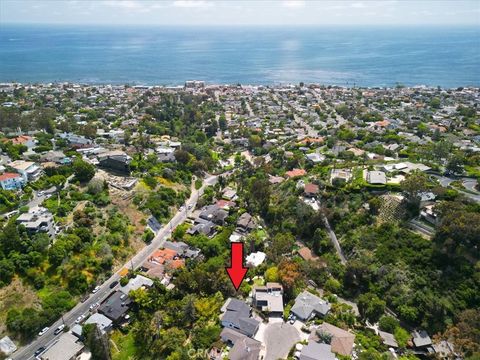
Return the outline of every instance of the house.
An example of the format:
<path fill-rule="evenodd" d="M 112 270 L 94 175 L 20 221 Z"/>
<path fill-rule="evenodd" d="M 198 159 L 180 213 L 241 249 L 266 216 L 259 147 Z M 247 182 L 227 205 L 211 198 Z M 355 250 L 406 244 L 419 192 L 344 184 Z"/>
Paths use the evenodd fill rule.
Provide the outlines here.
<path fill-rule="evenodd" d="M 307 197 L 313 197 L 317 195 L 319 191 L 319 186 L 315 184 L 311 183 L 307 183 L 304 187 L 304 195 Z"/>
<path fill-rule="evenodd" d="M 99 313 L 94 313 L 83 323 L 86 324 L 96 324 L 96 326 L 100 329 L 101 333 L 105 333 L 111 331 L 113 323 L 110 319 L 103 315 Z"/>
<path fill-rule="evenodd" d="M 435 204 L 431 204 L 424 207 L 420 212 L 420 217 L 422 218 L 433 225 L 437 225 L 439 220 L 438 215 L 435 211 Z"/>
<path fill-rule="evenodd" d="M 111 169 L 120 172 L 130 174 L 130 167 L 131 157 L 124 152 L 120 150 L 115 150 L 113 151 L 105 152 L 98 156 L 99 166 L 103 168 Z"/>
<path fill-rule="evenodd" d="M 236 299 L 232 298 L 228 298 L 221 310 L 223 313 L 220 319 L 223 327 L 233 329 L 240 333 L 245 335 L 249 337 L 253 337 L 257 331 L 259 326 L 260 322 L 250 317 L 251 313 L 251 310 L 248 304 L 243 301 Z"/>
<path fill-rule="evenodd" d="M 236 230 L 240 233 L 247 233 L 255 229 L 256 228 L 256 224 L 255 220 L 249 213 L 245 212 L 239 218 L 237 222 L 237 228 Z"/>
<path fill-rule="evenodd" d="M 112 321 L 114 325 L 120 325 L 124 321 L 128 311 L 133 301 L 126 295 L 120 291 L 115 291 L 110 294 L 104 302 L 103 301 L 98 309 L 99 313 L 104 315 Z"/>
<path fill-rule="evenodd" d="M 323 162 L 326 158 L 325 156 L 319 153 L 315 152 L 316 153 L 310 153 L 305 155 L 306 159 L 311 162 L 311 163 L 316 164 Z"/>
<path fill-rule="evenodd" d="M 411 172 L 416 170 L 424 172 L 431 170 L 431 168 L 421 163 L 403 162 L 404 163 L 391 164 L 387 164 L 382 166 L 382 170 L 386 172 L 394 172 L 396 171 L 405 174 L 407 174 Z"/>
<path fill-rule="evenodd" d="M 459 358 L 457 354 L 455 352 L 453 344 L 448 341 L 442 340 L 432 346 L 435 353 L 438 358 L 443 359 L 455 359 Z"/>
<path fill-rule="evenodd" d="M 156 264 L 163 265 L 165 270 L 172 270 L 180 268 L 185 265 L 185 260 L 180 257 L 176 250 L 168 249 L 160 249 L 154 252 L 148 261 Z"/>
<path fill-rule="evenodd" d="M 288 178 L 293 178 L 303 176 L 307 174 L 307 172 L 303 169 L 294 169 L 290 171 L 288 171 L 285 173 Z"/>
<path fill-rule="evenodd" d="M 414 346 L 418 349 L 424 349 L 431 346 L 433 344 L 432 343 L 431 339 L 426 331 L 422 330 L 420 331 L 414 331 L 410 334 L 412 334 L 412 339 Z"/>
<path fill-rule="evenodd" d="M 0 187 L 4 190 L 18 190 L 22 188 L 25 184 L 25 180 L 24 179 L 20 174 L 16 173 L 5 173 L 0 175 Z"/>
<path fill-rule="evenodd" d="M 188 229 L 186 233 L 190 235 L 202 234 L 210 237 L 214 235 L 216 232 L 216 224 L 211 221 L 200 218 L 197 218 L 194 225 Z"/>
<path fill-rule="evenodd" d="M 71 133 L 63 133 L 59 135 L 62 139 L 66 140 L 73 148 L 77 148 L 84 147 L 88 145 L 92 144 L 92 141 L 82 136 Z"/>
<path fill-rule="evenodd" d="M 17 224 L 20 224 L 24 226 L 28 232 L 32 234 L 40 232 L 45 232 L 51 237 L 55 237 L 55 224 L 53 215 L 45 208 L 41 207 L 33 207 L 26 213 L 21 214 L 16 220 Z"/>
<path fill-rule="evenodd" d="M 216 224 L 219 225 L 223 225 L 225 220 L 228 215 L 228 211 L 224 210 L 217 206 L 218 205 L 213 204 L 205 207 L 202 209 L 199 215 L 199 218 L 209 221 L 211 221 Z"/>
<path fill-rule="evenodd" d="M 182 258 L 186 258 L 193 259 L 197 258 L 200 254 L 200 250 L 196 248 L 192 247 L 185 243 L 180 241 L 181 242 L 176 242 L 166 241 L 163 245 L 165 249 L 169 249 L 177 252 L 177 255 Z"/>
<path fill-rule="evenodd" d="M 1 340 L 0 338 L 0 354 L 2 354 L 2 353 L 8 356 L 9 355 L 13 353 L 17 350 L 17 346 L 14 343 L 8 336 L 4 336 Z"/>
<path fill-rule="evenodd" d="M 383 343 L 384 344 L 389 347 L 396 348 L 398 348 L 398 344 L 393 334 L 379 330 L 378 333 L 378 334 L 381 338 Z"/>
<path fill-rule="evenodd" d="M 36 145 L 36 140 L 30 136 L 26 135 L 22 135 L 9 139 L 5 139 L 2 141 L 6 142 L 11 141 L 13 145 L 22 145 L 26 146 L 29 150 L 33 149 Z"/>
<path fill-rule="evenodd" d="M 330 344 L 318 343 L 314 341 L 310 341 L 308 345 L 303 347 L 298 360 L 336 360 L 335 354 L 332 352 Z"/>
<path fill-rule="evenodd" d="M 258 360 L 262 349 L 262 343 L 256 340 L 252 339 L 247 336 L 229 328 L 223 328 L 220 336 L 221 340 L 229 346 L 230 348 L 228 355 L 228 359 L 233 360 Z"/>
<path fill-rule="evenodd" d="M 367 174 L 367 181 L 369 184 L 376 185 L 386 185 L 387 181 L 386 175 L 384 172 L 380 171 L 368 171 Z"/>
<path fill-rule="evenodd" d="M 8 164 L 8 166 L 18 173 L 22 176 L 25 182 L 34 181 L 38 179 L 42 175 L 42 171 L 40 167 L 33 162 L 21 160 L 17 160 Z"/>
<path fill-rule="evenodd" d="M 235 231 L 230 235 L 229 240 L 231 242 L 240 242 L 242 241 L 244 236 L 241 234 Z"/>
<path fill-rule="evenodd" d="M 84 350 L 84 344 L 78 341 L 78 338 L 74 335 L 70 333 L 63 333 L 56 342 L 43 353 L 39 357 L 40 359 L 45 360 L 75 360 L 79 354 Z"/>
<path fill-rule="evenodd" d="M 346 183 L 352 179 L 352 174 L 351 170 L 347 169 L 332 169 L 330 176 L 330 181 L 332 185 L 336 180 L 338 180 Z"/>
<path fill-rule="evenodd" d="M 319 259 L 308 247 L 304 246 L 301 247 L 301 248 L 297 250 L 297 253 L 303 260 L 308 261 L 316 261 Z"/>
<path fill-rule="evenodd" d="M 121 286 L 118 291 L 120 291 L 126 295 L 128 295 L 131 291 L 136 290 L 140 288 L 150 287 L 154 284 L 152 280 L 141 275 L 136 275 L 136 277 L 129 280 L 129 281 L 125 286 Z"/>
<path fill-rule="evenodd" d="M 292 305 L 291 311 L 297 318 L 303 321 L 309 320 L 317 315 L 323 317 L 327 315 L 330 310 L 331 306 L 328 301 L 326 301 L 306 291 L 305 291 L 298 295 L 293 306 Z"/>
<path fill-rule="evenodd" d="M 270 316 L 276 316 L 280 317 L 283 316 L 284 307 L 283 302 L 283 287 L 278 283 L 268 283 L 264 286 L 256 285 L 253 287 L 252 298 L 252 304 L 258 309 L 265 312 L 269 313 Z"/>
<path fill-rule="evenodd" d="M 311 335 L 309 340 L 316 339 L 322 342 L 322 339 L 329 338 L 332 352 L 342 355 L 347 356 L 351 356 L 354 345 L 355 335 L 347 331 L 337 327 L 328 323 L 322 323 L 317 329 L 315 333 Z"/>
<path fill-rule="evenodd" d="M 50 151 L 40 157 L 40 161 L 42 162 L 59 164 L 60 165 L 66 165 L 71 163 L 72 162 L 70 158 L 66 156 L 65 155 L 62 151 Z"/>
<path fill-rule="evenodd" d="M 274 184 L 278 184 L 284 181 L 285 179 L 282 177 L 269 175 L 269 183 L 273 185 Z"/>
<path fill-rule="evenodd" d="M 254 252 L 246 256 L 245 262 L 247 267 L 257 267 L 263 263 L 265 261 L 266 257 L 266 253 L 258 251 L 259 252 Z"/>
<path fill-rule="evenodd" d="M 153 278 L 164 279 L 165 273 L 165 266 L 162 264 L 147 260 L 142 264 L 141 269 L 145 274 L 151 278 Z"/>
<path fill-rule="evenodd" d="M 214 204 L 217 206 L 221 209 L 228 211 L 236 205 L 235 202 L 222 199 L 220 199 Z"/>
<path fill-rule="evenodd" d="M 236 190 L 232 189 L 227 187 L 223 192 L 222 197 L 227 200 L 232 201 L 236 199 L 237 195 L 237 194 Z"/>

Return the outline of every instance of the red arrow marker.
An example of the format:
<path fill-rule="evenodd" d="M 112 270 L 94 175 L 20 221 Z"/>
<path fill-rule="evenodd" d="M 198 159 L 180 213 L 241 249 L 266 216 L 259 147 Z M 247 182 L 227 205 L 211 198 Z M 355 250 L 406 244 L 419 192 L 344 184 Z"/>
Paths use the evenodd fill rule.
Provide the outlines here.
<path fill-rule="evenodd" d="M 227 273 L 230 278 L 235 289 L 238 290 L 248 270 L 243 264 L 243 243 L 231 243 L 231 266 L 226 268 Z"/>

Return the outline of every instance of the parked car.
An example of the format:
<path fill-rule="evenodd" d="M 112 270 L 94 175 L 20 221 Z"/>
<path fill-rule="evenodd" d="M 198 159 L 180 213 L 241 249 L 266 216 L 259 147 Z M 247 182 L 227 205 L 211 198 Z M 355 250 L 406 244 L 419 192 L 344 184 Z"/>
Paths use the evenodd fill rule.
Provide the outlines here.
<path fill-rule="evenodd" d="M 43 352 L 45 351 L 45 347 L 43 346 L 39 348 L 35 351 L 34 356 L 38 356 L 39 355 Z"/>
<path fill-rule="evenodd" d="M 81 298 L 81 302 L 83 303 L 87 301 L 89 297 L 88 293 L 87 295 L 86 295 Z"/>
<path fill-rule="evenodd" d="M 110 289 L 112 289 L 120 282 L 118 281 L 114 280 L 116 281 L 114 281 L 109 285 Z"/>
<path fill-rule="evenodd" d="M 78 324 L 82 322 L 86 317 L 85 315 L 80 315 L 75 321 L 76 324 Z"/>
<path fill-rule="evenodd" d="M 98 293 L 98 291 L 100 288 L 100 286 L 96 286 L 92 291 L 92 294 L 95 294 L 97 291 Z"/>
<path fill-rule="evenodd" d="M 42 329 L 38 334 L 38 336 L 41 336 L 45 334 L 49 329 L 49 327 L 46 327 Z"/>
<path fill-rule="evenodd" d="M 65 325 L 63 324 L 61 325 L 55 329 L 54 334 L 57 335 L 61 333 L 65 327 Z"/>

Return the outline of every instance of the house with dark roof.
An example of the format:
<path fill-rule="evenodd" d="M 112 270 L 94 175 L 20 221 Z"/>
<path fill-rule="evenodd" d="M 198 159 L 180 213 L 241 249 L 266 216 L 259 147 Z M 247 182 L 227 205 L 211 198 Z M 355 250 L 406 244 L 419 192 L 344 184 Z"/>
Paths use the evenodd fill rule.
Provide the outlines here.
<path fill-rule="evenodd" d="M 223 225 L 225 220 L 228 215 L 228 212 L 215 204 L 207 206 L 206 206 L 200 211 L 199 218 L 209 221 L 211 221 L 216 224 L 219 225 Z"/>
<path fill-rule="evenodd" d="M 213 236 L 216 232 L 216 224 L 211 221 L 200 218 L 196 218 L 194 225 L 188 229 L 186 233 L 190 235 L 202 234 L 208 236 Z"/>
<path fill-rule="evenodd" d="M 223 327 L 233 329 L 240 333 L 245 335 L 249 337 L 253 337 L 257 331 L 259 326 L 260 322 L 250 317 L 251 313 L 250 306 L 243 301 L 233 298 L 229 298 L 225 303 L 222 308 L 221 323 Z"/>
<path fill-rule="evenodd" d="M 124 294 L 120 291 L 115 291 L 110 294 L 107 299 L 103 301 L 98 309 L 99 313 L 104 315 L 111 320 L 115 325 L 119 325 L 124 321 L 128 311 L 129 311 L 132 301 L 128 296 Z"/>
<path fill-rule="evenodd" d="M 251 231 L 255 229 L 256 228 L 256 224 L 255 220 L 249 213 L 245 212 L 239 218 L 237 222 L 237 228 L 236 230 L 241 233 L 246 233 Z"/>
<path fill-rule="evenodd" d="M 200 254 L 200 250 L 196 248 L 192 247 L 185 243 L 180 241 L 181 242 L 176 242 L 166 241 L 163 245 L 165 249 L 169 249 L 177 252 L 178 256 L 182 258 L 187 258 L 192 259 L 197 258 Z"/>
<path fill-rule="evenodd" d="M 415 347 L 419 349 L 424 349 L 431 346 L 432 345 L 432 341 L 427 332 L 423 330 L 417 331 L 416 330 L 412 332 L 412 340 Z"/>
<path fill-rule="evenodd" d="M 99 166 L 105 168 L 117 171 L 124 173 L 130 173 L 130 167 L 131 157 L 124 152 L 120 150 L 116 150 L 103 153 L 98 156 Z"/>
<path fill-rule="evenodd" d="M 316 316 L 320 316 L 323 317 L 327 315 L 330 310 L 331 306 L 329 302 L 322 299 L 317 296 L 312 294 L 307 291 L 305 291 L 298 295 L 293 306 L 292 305 L 291 311 L 297 318 L 303 321 L 309 320 Z"/>

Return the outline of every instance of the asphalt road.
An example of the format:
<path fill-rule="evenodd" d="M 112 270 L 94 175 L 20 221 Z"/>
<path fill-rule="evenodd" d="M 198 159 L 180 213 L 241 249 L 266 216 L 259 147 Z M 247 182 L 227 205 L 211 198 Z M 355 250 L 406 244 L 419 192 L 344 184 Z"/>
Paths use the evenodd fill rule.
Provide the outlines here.
<path fill-rule="evenodd" d="M 291 348 L 301 339 L 297 329 L 288 323 L 283 322 L 268 324 L 264 334 L 264 341 L 266 348 L 265 360 L 274 360 L 286 358 Z"/>
<path fill-rule="evenodd" d="M 112 289 L 108 286 L 114 281 L 118 281 L 121 277 L 117 272 L 102 284 L 97 292 L 93 294 L 84 302 L 78 304 L 61 318 L 51 325 L 49 331 L 42 336 L 38 337 L 29 344 L 18 349 L 15 353 L 10 356 L 13 359 L 23 360 L 34 359 L 34 352 L 42 346 L 48 349 L 58 340 L 59 335 L 54 335 L 54 330 L 64 322 L 70 328 L 75 325 L 75 321 L 81 314 L 89 314 L 89 307 L 96 302 L 101 303 L 110 293 L 116 289 L 119 285 Z M 176 213 L 170 221 L 158 233 L 149 245 L 146 246 L 125 264 L 122 268 L 137 268 L 144 263 L 153 252 L 162 246 L 173 229 L 180 224 L 185 221 L 188 215 L 188 206 L 192 204 L 192 209 L 195 207 L 196 203 L 206 187 L 216 183 L 218 176 L 210 176 L 203 180 L 203 186 L 198 190 L 193 190 L 190 197 L 186 202 L 185 209 Z"/>
<path fill-rule="evenodd" d="M 451 178 L 446 176 L 433 174 L 431 176 L 435 177 L 439 182 L 442 187 L 448 187 L 453 181 L 460 180 L 467 190 L 477 193 L 478 194 L 473 194 L 468 192 L 456 189 L 458 191 L 466 196 L 476 202 L 480 202 L 480 194 L 475 187 L 478 182 L 474 179 L 462 177 L 456 178 Z"/>

